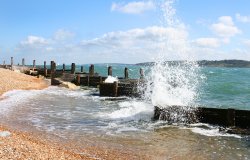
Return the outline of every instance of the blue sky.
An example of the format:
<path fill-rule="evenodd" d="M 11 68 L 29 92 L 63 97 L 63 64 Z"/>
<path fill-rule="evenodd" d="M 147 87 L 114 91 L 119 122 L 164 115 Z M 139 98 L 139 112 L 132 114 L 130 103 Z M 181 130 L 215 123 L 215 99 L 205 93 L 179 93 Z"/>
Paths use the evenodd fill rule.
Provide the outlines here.
<path fill-rule="evenodd" d="M 204 0 L 200 1 L 194 0 L 118 0 L 74 0 L 70 1 L 66 0 L 0 0 L 0 64 L 4 60 L 9 61 L 12 55 L 15 59 L 16 63 L 21 62 L 21 58 L 25 58 L 27 63 L 32 63 L 32 59 L 36 59 L 38 63 L 42 64 L 45 59 L 47 61 L 54 60 L 60 63 L 68 63 L 75 62 L 79 64 L 90 63 L 134 63 L 154 60 L 160 53 L 164 53 L 166 60 L 186 59 L 192 57 L 192 59 L 237 59 L 250 60 L 250 1 L 246 0 Z M 167 20 L 173 20 L 172 23 L 167 23 Z"/>

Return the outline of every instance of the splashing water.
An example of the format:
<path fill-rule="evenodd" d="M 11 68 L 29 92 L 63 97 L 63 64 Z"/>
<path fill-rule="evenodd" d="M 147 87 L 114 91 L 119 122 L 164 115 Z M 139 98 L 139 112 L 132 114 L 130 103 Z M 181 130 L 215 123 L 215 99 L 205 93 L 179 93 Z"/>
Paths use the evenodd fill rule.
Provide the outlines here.
<path fill-rule="evenodd" d="M 198 97 L 198 88 L 200 83 L 201 77 L 198 64 L 194 60 L 190 53 L 191 49 L 187 39 L 188 33 L 185 28 L 185 25 L 180 22 L 176 17 L 176 11 L 174 7 L 175 0 L 162 0 L 158 6 L 159 6 L 163 16 L 163 23 L 164 32 L 162 32 L 162 39 L 161 51 L 158 55 L 153 66 L 149 68 L 149 72 L 146 77 L 146 81 L 147 83 L 145 89 L 143 87 L 144 97 L 147 101 L 151 101 L 152 104 L 161 108 L 168 108 L 172 106 L 181 106 L 181 110 L 190 110 L 190 107 L 196 106 L 195 101 Z M 181 61 L 170 61 L 170 59 L 177 59 Z"/>
<path fill-rule="evenodd" d="M 198 65 L 194 62 L 185 61 L 181 63 L 176 64 L 162 63 L 157 63 L 152 67 L 150 72 L 147 78 L 147 85 L 145 93 L 145 97 L 152 102 L 153 106 L 166 107 L 175 105 L 180 106 L 195 106 L 194 102 L 198 95 L 197 94 L 198 78 L 197 80 Z"/>

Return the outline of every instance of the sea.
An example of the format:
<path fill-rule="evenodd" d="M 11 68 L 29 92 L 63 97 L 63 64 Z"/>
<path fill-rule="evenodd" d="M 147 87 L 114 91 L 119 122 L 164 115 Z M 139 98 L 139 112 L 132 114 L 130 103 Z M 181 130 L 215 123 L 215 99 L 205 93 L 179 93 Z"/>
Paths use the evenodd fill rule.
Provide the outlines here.
<path fill-rule="evenodd" d="M 162 64 L 158 66 L 143 66 L 128 64 L 95 64 L 95 71 L 103 76 L 107 76 L 107 67 L 112 65 L 113 77 L 124 77 L 124 67 L 129 68 L 129 78 L 140 78 L 139 69 L 143 67 L 145 74 L 145 78 L 148 82 L 147 87 L 142 88 L 145 92 L 144 96 L 138 98 L 124 97 L 117 98 L 105 97 L 100 97 L 98 88 L 91 88 L 83 86 L 78 90 L 71 90 L 63 87 L 51 86 L 42 90 L 18 90 L 10 91 L 2 95 L 0 102 L 0 118 L 1 122 L 18 128 L 24 131 L 39 131 L 45 133 L 46 135 L 56 137 L 64 141 L 75 141 L 79 146 L 94 145 L 101 144 L 107 146 L 128 150 L 147 155 L 153 159 L 173 159 L 177 158 L 202 159 L 250 159 L 250 135 L 230 134 L 223 131 L 220 126 L 198 123 L 194 124 L 176 123 L 169 124 L 167 121 L 159 121 L 152 120 L 154 113 L 154 106 L 159 105 L 163 107 L 167 107 L 175 104 L 179 105 L 196 107 L 200 106 L 214 108 L 231 108 L 245 110 L 250 110 L 250 68 L 200 67 L 194 64 L 190 64 L 174 66 L 170 65 Z M 84 70 L 88 71 L 89 65 L 84 65 Z M 76 69 L 80 71 L 81 65 L 77 65 Z"/>

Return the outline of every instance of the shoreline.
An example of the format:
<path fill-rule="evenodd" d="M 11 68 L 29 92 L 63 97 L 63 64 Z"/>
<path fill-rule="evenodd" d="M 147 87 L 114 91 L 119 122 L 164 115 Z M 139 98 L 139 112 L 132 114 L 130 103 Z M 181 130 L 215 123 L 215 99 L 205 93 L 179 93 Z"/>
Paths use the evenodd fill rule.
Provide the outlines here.
<path fill-rule="evenodd" d="M 90 144 L 84 144 L 83 147 L 78 147 L 76 142 L 70 142 L 65 143 L 63 139 L 54 135 L 50 135 L 42 131 L 38 131 L 33 127 L 27 124 L 23 124 L 15 123 L 14 119 L 9 121 L 8 121 L 4 115 L 0 121 L 0 159 L 30 159 L 28 158 L 37 159 L 136 159 L 149 159 L 147 156 L 139 154 L 129 150 L 121 150 L 113 147 L 108 144 L 104 146 L 96 140 Z M 9 91 L 16 90 L 39 90 L 44 89 L 50 86 L 48 81 L 28 75 L 21 73 L 12 71 L 5 69 L 0 69 L 0 101 L 4 99 L 3 94 Z"/>
<path fill-rule="evenodd" d="M 86 160 L 99 159 L 105 159 L 109 160 L 118 159 L 151 159 L 148 155 L 137 153 L 128 149 L 122 149 L 116 148 L 110 144 L 101 145 L 103 143 L 95 140 L 90 143 L 87 142 L 83 144 L 79 145 L 78 142 L 67 140 L 66 141 L 63 139 L 54 135 L 47 134 L 43 131 L 35 131 L 32 129 L 20 129 L 21 126 L 15 127 L 0 123 L 0 159 L 4 160 L 11 159 L 29 159 L 29 158 L 42 160 L 45 159 L 50 159 L 54 160 L 63 159 L 75 160 L 82 159 Z M 4 132 L 8 136 L 1 136 Z"/>

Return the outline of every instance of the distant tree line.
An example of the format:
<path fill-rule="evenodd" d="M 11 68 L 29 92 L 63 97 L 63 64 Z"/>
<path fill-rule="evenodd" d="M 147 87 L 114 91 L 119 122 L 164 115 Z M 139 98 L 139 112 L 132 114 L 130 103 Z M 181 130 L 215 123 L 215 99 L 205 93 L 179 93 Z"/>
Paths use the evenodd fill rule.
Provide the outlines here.
<path fill-rule="evenodd" d="M 236 67 L 245 68 L 250 67 L 250 61 L 240 60 L 200 60 L 202 61 L 197 61 L 197 62 L 199 66 L 216 67 Z M 138 63 L 135 65 L 147 66 L 151 66 L 155 64 L 155 62 L 146 62 L 144 63 Z M 174 65 L 179 64 L 185 62 L 183 61 L 167 61 L 163 63 L 168 63 L 170 65 Z"/>

